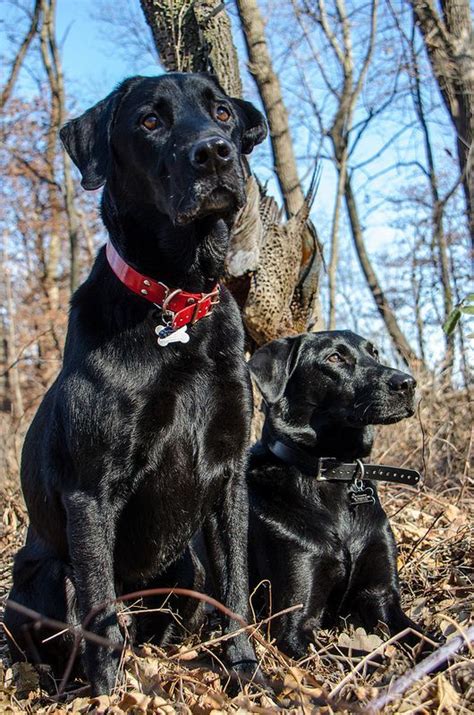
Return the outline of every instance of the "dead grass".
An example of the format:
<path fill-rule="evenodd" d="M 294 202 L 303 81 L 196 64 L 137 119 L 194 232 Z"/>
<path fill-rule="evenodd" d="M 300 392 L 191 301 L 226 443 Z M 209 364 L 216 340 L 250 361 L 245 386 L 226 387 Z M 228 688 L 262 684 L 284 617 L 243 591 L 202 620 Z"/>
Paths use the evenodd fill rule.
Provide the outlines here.
<path fill-rule="evenodd" d="M 286 658 L 267 640 L 261 639 L 255 644 L 262 668 L 278 695 L 270 694 L 257 687 L 246 687 L 234 697 L 229 694 L 228 678 L 221 664 L 220 643 L 209 643 L 217 634 L 211 630 L 167 652 L 150 646 L 124 654 L 120 678 L 114 693 L 91 700 L 84 691 L 70 693 L 64 701 L 47 695 L 42 684 L 51 677 L 46 672 L 40 675 L 26 663 L 10 668 L 4 640 L 0 644 L 0 712 L 85 713 L 188 713 L 204 715 L 232 712 L 342 713 L 351 712 L 419 713 L 472 713 L 474 709 L 474 658 L 471 646 L 450 660 L 444 672 L 415 678 L 413 658 L 382 634 L 367 634 L 361 629 L 319 633 L 306 658 L 297 663 Z M 424 387 L 418 418 L 380 430 L 372 460 L 419 468 L 426 475 L 423 487 L 417 491 L 384 484 L 380 495 L 397 536 L 404 605 L 409 615 L 430 631 L 437 631 L 449 640 L 466 631 L 473 614 L 474 541 L 473 513 L 474 489 L 468 470 L 471 444 L 471 417 L 466 393 Z M 7 421 L 3 425 L 2 537 L 0 543 L 0 597 L 4 600 L 10 583 L 11 559 L 25 536 L 26 516 L 17 484 L 17 452 L 26 418 L 17 433 Z M 392 689 L 396 681 L 405 673 L 413 680 L 404 693 L 377 711 L 369 704 Z M 351 648 L 367 654 L 351 658 Z M 381 658 L 371 663 L 375 654 Z M 266 635 L 264 625 L 259 632 Z"/>

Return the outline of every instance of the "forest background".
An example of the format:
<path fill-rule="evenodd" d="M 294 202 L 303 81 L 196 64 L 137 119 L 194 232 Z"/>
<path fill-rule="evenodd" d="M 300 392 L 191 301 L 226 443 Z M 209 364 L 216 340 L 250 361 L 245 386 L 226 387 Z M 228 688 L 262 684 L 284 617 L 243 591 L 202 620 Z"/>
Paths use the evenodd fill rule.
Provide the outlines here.
<path fill-rule="evenodd" d="M 249 201 L 237 222 L 225 278 L 241 306 L 250 350 L 277 336 L 307 329 L 351 329 L 377 343 L 384 361 L 410 370 L 417 376 L 420 400 L 416 418 L 379 432 L 376 455 L 387 462 L 420 468 L 425 484 L 419 495 L 387 493 L 397 520 L 402 559 L 418 546 L 421 570 L 406 568 L 412 597 L 434 579 L 438 590 L 426 606 L 432 618 L 445 594 L 423 549 L 435 557 L 441 545 L 439 571 L 455 596 L 446 607 L 452 619 L 465 612 L 464 589 L 471 585 L 472 569 L 461 558 L 473 541 L 468 528 L 473 483 L 468 471 L 472 437 L 472 295 L 473 190 L 474 55 L 470 4 L 465 0 L 313 0 L 239 0 L 223 3 L 213 0 L 81 0 L 5 0 L 0 3 L 2 75 L 0 101 L 1 168 L 0 253 L 2 261 L 0 323 L 0 484 L 5 500 L 5 575 L 11 567 L 11 554 L 23 536 L 24 512 L 18 490 L 18 465 L 23 436 L 38 403 L 60 368 L 71 291 L 86 277 L 98 248 L 106 238 L 98 213 L 99 192 L 83 192 L 78 174 L 58 142 L 58 127 L 105 96 L 127 75 L 154 75 L 166 69 L 212 69 L 230 94 L 241 94 L 261 108 L 270 124 L 270 138 L 250 156 Z"/>

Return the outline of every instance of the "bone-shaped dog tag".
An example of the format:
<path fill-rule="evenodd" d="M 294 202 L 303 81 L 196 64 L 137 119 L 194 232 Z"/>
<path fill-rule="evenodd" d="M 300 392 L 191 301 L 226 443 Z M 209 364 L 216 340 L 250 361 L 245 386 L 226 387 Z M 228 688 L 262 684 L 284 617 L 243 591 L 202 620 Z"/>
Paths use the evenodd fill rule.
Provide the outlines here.
<path fill-rule="evenodd" d="M 375 504 L 374 490 L 370 486 L 361 487 L 357 487 L 349 489 L 349 502 L 351 506 L 357 506 L 365 504 Z"/>
<path fill-rule="evenodd" d="M 168 326 L 157 325 L 154 332 L 159 336 L 157 342 L 160 347 L 163 347 L 171 343 L 176 342 L 186 343 L 189 342 L 190 337 L 187 331 L 187 324 L 176 330 Z"/>

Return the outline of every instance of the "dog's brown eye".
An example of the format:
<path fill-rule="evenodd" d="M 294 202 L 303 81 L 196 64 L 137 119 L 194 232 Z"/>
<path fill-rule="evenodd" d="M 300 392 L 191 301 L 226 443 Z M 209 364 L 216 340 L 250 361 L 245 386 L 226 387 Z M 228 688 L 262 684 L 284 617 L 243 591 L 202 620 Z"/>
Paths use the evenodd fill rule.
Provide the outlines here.
<path fill-rule="evenodd" d="M 230 111 L 224 106 L 218 106 L 215 111 L 215 114 L 216 118 L 223 122 L 228 122 L 231 116 Z"/>
<path fill-rule="evenodd" d="M 338 363 L 343 362 L 343 358 L 337 353 L 332 353 L 326 360 L 327 362 L 336 363 Z"/>
<path fill-rule="evenodd" d="M 379 361 L 379 353 L 378 351 L 373 345 L 369 344 L 367 349 L 373 358 L 377 361 Z"/>
<path fill-rule="evenodd" d="M 147 129 L 151 131 L 155 130 L 158 126 L 159 124 L 159 120 L 156 114 L 149 114 L 144 117 L 142 121 L 142 125 Z"/>

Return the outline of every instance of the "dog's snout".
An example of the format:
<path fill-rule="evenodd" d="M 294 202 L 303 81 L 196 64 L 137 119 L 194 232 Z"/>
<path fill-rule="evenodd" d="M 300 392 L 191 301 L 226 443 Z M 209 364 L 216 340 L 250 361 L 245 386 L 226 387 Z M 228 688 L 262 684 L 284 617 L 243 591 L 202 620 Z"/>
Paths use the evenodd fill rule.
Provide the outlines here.
<path fill-rule="evenodd" d="M 388 382 L 389 387 L 393 390 L 398 392 L 402 392 L 409 393 L 414 391 L 416 386 L 416 380 L 411 376 L 401 372 L 396 372 L 391 377 Z"/>
<path fill-rule="evenodd" d="M 200 141 L 193 145 L 190 152 L 190 159 L 193 167 L 204 173 L 208 173 L 220 168 L 222 169 L 231 163 L 233 156 L 232 145 L 224 138 L 215 136 Z"/>

